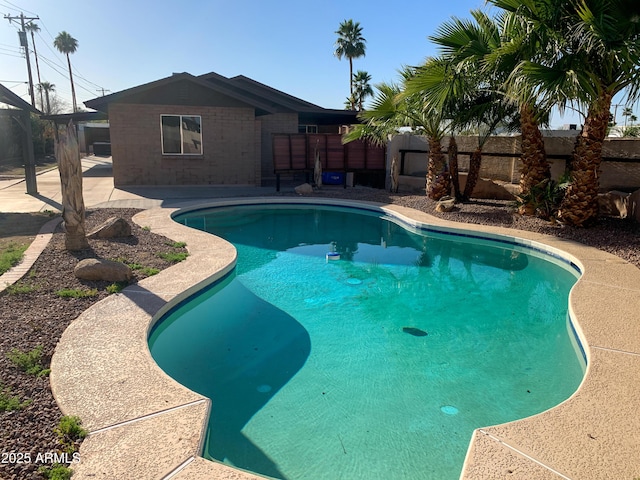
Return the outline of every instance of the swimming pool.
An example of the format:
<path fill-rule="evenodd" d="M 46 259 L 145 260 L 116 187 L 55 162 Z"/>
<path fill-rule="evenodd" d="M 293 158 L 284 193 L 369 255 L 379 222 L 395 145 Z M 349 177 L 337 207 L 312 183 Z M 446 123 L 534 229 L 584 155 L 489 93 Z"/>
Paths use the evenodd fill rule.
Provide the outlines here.
<path fill-rule="evenodd" d="M 363 210 L 283 206 L 265 208 L 252 206 L 191 213 L 179 218 L 183 223 L 209 230 L 233 242 L 239 253 L 237 271 L 176 308 L 155 326 L 149 341 L 152 355 L 165 371 L 190 388 L 212 398 L 213 407 L 204 455 L 251 471 L 281 478 L 458 478 L 472 429 L 535 414 L 557 404 L 572 394 L 582 379 L 584 362 L 574 349 L 566 312 L 567 294 L 578 276 L 574 267 L 562 261 L 519 246 L 493 244 L 486 240 L 413 229 L 394 218 Z M 327 260 L 328 252 L 340 252 L 340 261 Z"/>

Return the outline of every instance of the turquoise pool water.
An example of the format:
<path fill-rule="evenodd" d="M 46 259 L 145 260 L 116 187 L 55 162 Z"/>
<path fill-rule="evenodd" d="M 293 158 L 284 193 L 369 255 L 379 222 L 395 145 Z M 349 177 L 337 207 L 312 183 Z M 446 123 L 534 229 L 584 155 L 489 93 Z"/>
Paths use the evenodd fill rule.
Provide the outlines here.
<path fill-rule="evenodd" d="M 238 251 L 238 265 L 231 274 L 174 308 L 156 324 L 149 338 L 151 353 L 163 370 L 184 385 L 212 399 L 212 409 L 203 456 L 260 474 L 283 479 L 458 479 L 473 429 L 526 417 L 556 405 L 574 393 L 584 374 L 584 360 L 575 348 L 567 315 L 568 292 L 579 275 L 570 265 L 523 248 L 459 236 L 416 230 L 378 213 L 355 209 L 288 205 L 228 207 L 182 214 L 177 221 L 217 234 L 233 243 Z M 327 260 L 327 252 L 339 252 L 340 260 Z"/>

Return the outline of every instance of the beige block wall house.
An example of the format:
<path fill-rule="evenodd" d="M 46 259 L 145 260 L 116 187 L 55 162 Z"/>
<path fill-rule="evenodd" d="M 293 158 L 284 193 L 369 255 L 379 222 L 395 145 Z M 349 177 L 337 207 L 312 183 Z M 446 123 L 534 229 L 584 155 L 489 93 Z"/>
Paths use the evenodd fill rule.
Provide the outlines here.
<path fill-rule="evenodd" d="M 356 123 L 356 112 L 325 109 L 272 88 L 243 76 L 228 78 L 212 73 L 196 77 L 187 73 L 180 73 L 160 80 L 85 102 L 86 106 L 108 114 L 109 120 L 114 180 L 115 186 L 138 185 L 253 185 L 258 186 L 274 178 L 271 135 L 275 133 L 312 133 L 325 132 L 338 133 L 341 125 Z"/>

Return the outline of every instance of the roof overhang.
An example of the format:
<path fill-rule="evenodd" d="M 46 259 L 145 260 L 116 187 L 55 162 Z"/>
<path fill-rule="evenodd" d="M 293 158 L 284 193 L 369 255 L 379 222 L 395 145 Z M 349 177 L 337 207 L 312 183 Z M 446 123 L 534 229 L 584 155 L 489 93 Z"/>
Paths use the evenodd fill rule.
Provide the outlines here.
<path fill-rule="evenodd" d="M 361 123 L 357 117 L 358 113 L 357 111 L 347 110 L 341 110 L 321 109 L 319 110 L 309 110 L 299 112 L 298 116 L 300 124 L 336 125 L 348 125 Z"/>
<path fill-rule="evenodd" d="M 87 107 L 96 110 L 107 112 L 109 103 L 117 103 L 124 100 L 130 96 L 146 92 L 158 87 L 164 86 L 182 81 L 188 81 L 201 86 L 212 91 L 226 96 L 253 107 L 260 113 L 275 113 L 273 107 L 256 99 L 242 93 L 228 83 L 228 79 L 220 80 L 225 77 L 221 77 L 216 81 L 204 80 L 185 72 L 174 74 L 170 76 L 156 81 L 83 102 Z"/>
<path fill-rule="evenodd" d="M 63 114 L 47 115 L 41 115 L 42 120 L 50 120 L 57 124 L 67 124 L 70 120 L 76 123 L 81 122 L 87 122 L 101 120 L 107 120 L 108 116 L 105 112 L 96 111 L 94 112 L 80 112 Z"/>
<path fill-rule="evenodd" d="M 21 98 L 6 87 L 0 84 L 0 102 L 17 108 L 21 110 L 25 110 L 29 112 L 37 114 L 41 114 L 42 113 L 33 106 Z"/>

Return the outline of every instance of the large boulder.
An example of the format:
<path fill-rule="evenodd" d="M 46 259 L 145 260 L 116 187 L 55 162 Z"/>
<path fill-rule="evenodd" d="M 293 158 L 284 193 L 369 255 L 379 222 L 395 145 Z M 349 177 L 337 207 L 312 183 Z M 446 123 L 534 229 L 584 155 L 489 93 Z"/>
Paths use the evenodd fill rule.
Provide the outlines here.
<path fill-rule="evenodd" d="M 74 273 L 76 277 L 83 280 L 96 281 L 101 281 L 120 282 L 129 281 L 132 277 L 132 271 L 130 267 L 122 263 L 103 259 L 90 258 L 81 260 L 74 269 Z"/>
<path fill-rule="evenodd" d="M 616 190 L 598 195 L 599 214 L 605 216 L 610 216 L 623 218 L 627 218 L 628 214 L 630 194 Z"/>
<path fill-rule="evenodd" d="M 635 221 L 640 223 L 640 190 L 636 190 L 636 191 L 632 193 L 629 197 L 628 202 L 628 218 Z"/>
<path fill-rule="evenodd" d="M 111 217 L 93 230 L 93 231 L 88 234 L 88 238 L 118 238 L 131 236 L 131 227 L 127 221 L 120 217 Z"/>

